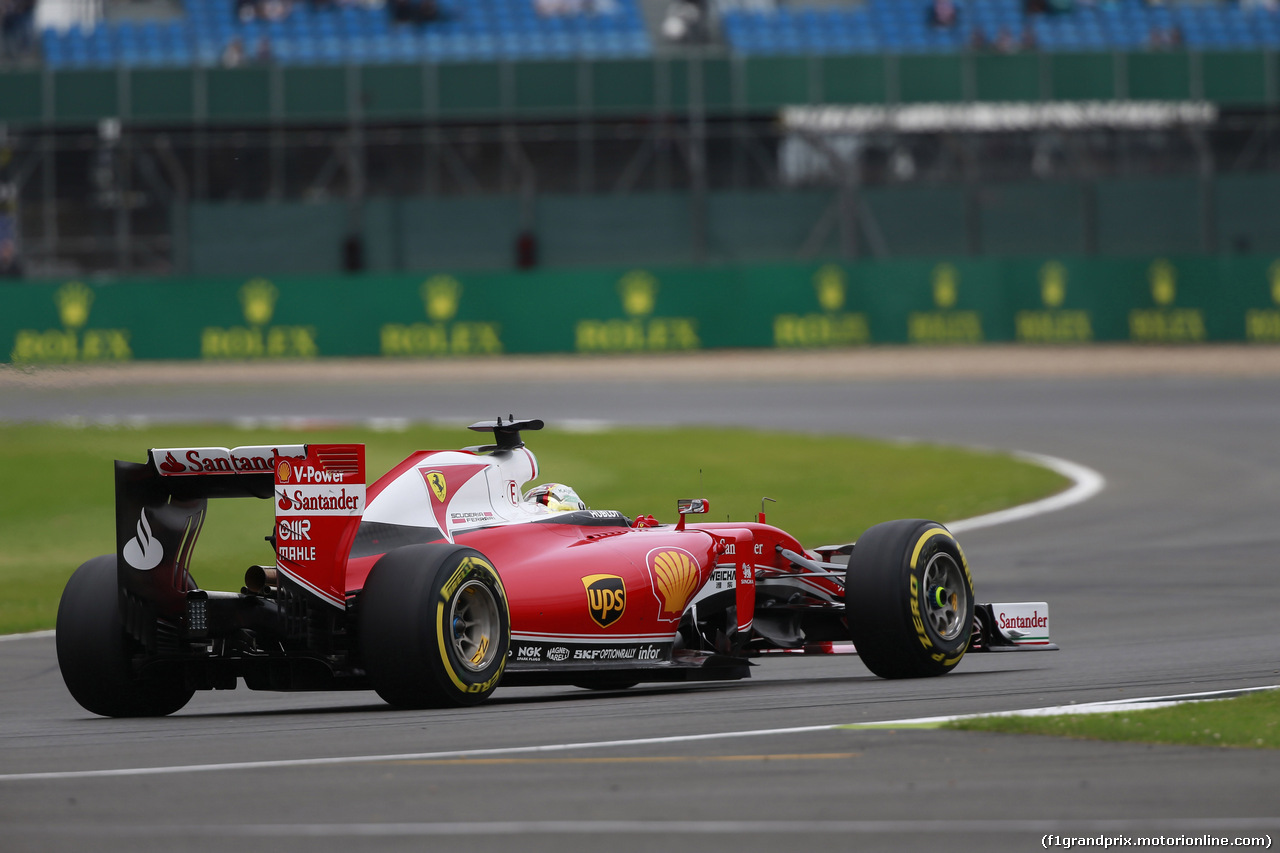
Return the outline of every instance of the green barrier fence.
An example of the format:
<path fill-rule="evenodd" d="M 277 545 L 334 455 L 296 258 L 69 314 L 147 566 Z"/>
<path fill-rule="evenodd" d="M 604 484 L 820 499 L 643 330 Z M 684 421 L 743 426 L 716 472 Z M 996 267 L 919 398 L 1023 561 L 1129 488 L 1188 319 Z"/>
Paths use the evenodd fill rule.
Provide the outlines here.
<path fill-rule="evenodd" d="M 224 359 L 354 357 L 410 358 L 557 352 L 644 352 L 731 348 L 862 346 L 872 344 L 1082 343 L 1112 341 L 1191 344 L 1214 341 L 1280 343 L 1280 260 L 1271 256 L 906 261 L 501 273 L 269 278 L 213 278 L 85 283 L 77 280 L 0 286 L 0 334 L 14 363 L 112 362 L 139 359 Z"/>
<path fill-rule="evenodd" d="M 678 112 L 696 108 L 710 115 L 770 111 L 792 104 L 885 104 L 931 102 L 1142 99 L 1165 100 L 1207 100 L 1226 105 L 1273 105 L 1280 96 L 1280 77 L 1274 52 L 1174 52 L 914 55 L 910 54 L 663 58 L 650 60 L 544 61 L 319 67 L 270 66 L 235 68 L 16 69 L 0 72 L 0 123 L 75 126 L 114 117 L 135 124 L 251 124 L 552 117 L 571 118 Z"/>
<path fill-rule="evenodd" d="M 359 227 L 353 229 L 350 205 L 341 201 L 299 202 L 193 202 L 175 211 L 173 232 L 185 236 L 175 257 L 187 259 L 176 272 L 197 276 L 336 274 L 341 271 L 343 239 L 353 231 L 364 239 L 366 271 L 385 273 L 430 269 L 461 271 L 510 269 L 518 234 L 526 227 L 537 237 L 541 264 L 556 268 L 638 264 L 678 267 L 703 262 L 733 266 L 839 256 L 843 252 L 840 194 L 833 189 L 706 191 L 701 204 L 684 191 L 586 195 L 563 194 L 366 198 L 360 207 Z M 1244 254 L 1280 252 L 1280 173 L 1225 173 L 1208 182 L 1192 176 L 1142 176 L 1083 183 L 1045 181 L 964 185 L 894 185 L 862 188 L 858 252 L 864 257 L 892 259 L 946 255 L 985 257 L 1078 255 L 1135 256 L 1226 251 Z"/>

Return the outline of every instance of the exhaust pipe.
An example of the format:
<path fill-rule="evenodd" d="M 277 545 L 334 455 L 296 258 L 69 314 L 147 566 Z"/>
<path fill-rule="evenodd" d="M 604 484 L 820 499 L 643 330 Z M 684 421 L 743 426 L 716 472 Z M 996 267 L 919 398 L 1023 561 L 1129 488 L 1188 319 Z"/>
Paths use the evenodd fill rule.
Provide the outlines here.
<path fill-rule="evenodd" d="M 278 582 L 278 573 L 275 567 L 255 565 L 250 567 L 246 570 L 244 583 L 246 589 L 255 594 L 261 594 L 276 586 Z"/>

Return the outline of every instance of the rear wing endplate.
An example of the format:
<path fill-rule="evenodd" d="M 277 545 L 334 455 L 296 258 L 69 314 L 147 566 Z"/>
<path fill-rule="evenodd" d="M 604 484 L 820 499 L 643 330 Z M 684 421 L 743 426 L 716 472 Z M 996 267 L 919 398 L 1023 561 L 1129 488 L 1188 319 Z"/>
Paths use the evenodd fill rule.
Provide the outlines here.
<path fill-rule="evenodd" d="M 291 534 L 321 536 L 312 551 L 299 554 L 313 559 L 280 562 L 277 567 L 332 603 L 342 606 L 345 561 L 365 504 L 364 445 L 292 445 L 234 447 L 157 448 L 149 451 L 146 463 L 115 462 L 116 556 L 126 629 L 145 642 L 154 628 L 155 617 L 176 621 L 185 613 L 187 593 L 199 588 L 190 572 L 190 559 L 205 518 L 208 498 L 251 497 L 276 500 L 274 536 L 277 545 Z"/>

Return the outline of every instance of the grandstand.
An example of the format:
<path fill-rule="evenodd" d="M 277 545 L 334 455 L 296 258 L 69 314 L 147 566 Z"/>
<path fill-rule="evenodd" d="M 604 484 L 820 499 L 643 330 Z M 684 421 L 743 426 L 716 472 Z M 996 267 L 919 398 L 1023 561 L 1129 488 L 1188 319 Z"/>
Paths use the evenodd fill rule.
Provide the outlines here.
<path fill-rule="evenodd" d="M 1192 49 L 1243 50 L 1280 47 L 1280 16 L 1261 7 L 1247 8 L 1245 4 L 1197 2 L 1150 3 L 1139 0 L 1114 0 L 1073 4 L 1065 9 L 1029 15 L 1021 0 L 960 0 L 958 22 L 946 29 L 932 25 L 926 15 L 927 4 L 905 0 L 868 0 L 864 3 L 822 8 L 808 7 L 798 3 L 767 10 L 734 10 L 724 13 L 723 28 L 726 41 L 735 52 L 749 54 L 916 52 L 955 52 L 975 47 L 999 49 L 1003 38 L 1013 37 L 1015 47 L 1031 46 L 1046 51 L 1116 51 L 1169 47 L 1170 38 Z"/>
<path fill-rule="evenodd" d="M 954 257 L 1128 256 L 1150 253 L 1280 252 L 1280 51 L 1280 15 L 1265 6 L 1197 0 L 956 0 L 959 16 L 947 28 L 933 25 L 927 0 L 717 0 L 696 27 L 671 25 L 688 0 L 439 0 L 431 20 L 409 20 L 381 0 L 105 0 L 40 0 L 38 49 L 0 66 L 0 213 L 9 219 L 29 278 L 69 275 L 307 275 L 360 267 L 370 272 L 503 270 L 513 266 L 517 241 L 537 240 L 539 264 L 558 269 L 616 264 L 692 265 Z"/>
<path fill-rule="evenodd" d="M 644 57 L 652 54 L 650 37 L 636 0 L 615 0 L 572 14 L 542 14 L 531 0 L 455 0 L 439 3 L 437 19 L 420 22 L 398 22 L 383 3 L 298 3 L 258 14 L 252 5 L 237 5 L 230 0 L 184 0 L 183 14 L 170 20 L 99 21 L 96 26 L 46 27 L 40 36 L 45 61 L 52 68 L 108 67 L 118 65 L 153 67 L 180 66 L 214 66 L 226 62 L 229 47 L 243 44 L 246 62 L 260 58 L 287 65 L 398 63 L 430 61 L 475 61 Z"/>
<path fill-rule="evenodd" d="M 160 19 L 85 22 L 85 14 L 47 18 L 39 38 L 44 60 L 50 68 L 214 66 L 228 61 L 229 50 L 243 50 L 244 60 L 297 65 L 647 57 L 664 48 L 660 22 L 663 3 L 638 0 L 605 0 L 569 13 L 547 14 L 532 0 L 441 0 L 438 19 L 423 23 L 398 23 L 382 2 L 279 4 L 271 14 L 243 14 L 255 7 L 226 0 L 183 0 L 181 14 Z M 886 0 L 815 4 L 798 1 L 790 3 L 726 3 L 713 8 L 711 38 L 732 53 L 744 55 L 917 53 L 1028 49 L 1070 52 L 1163 49 L 1176 46 L 1197 50 L 1252 50 L 1280 48 L 1280 15 L 1259 5 L 1202 2 L 1150 3 L 1139 0 L 1084 2 L 1030 15 L 1023 0 L 960 0 L 956 24 L 938 28 L 928 20 L 926 1 Z"/>

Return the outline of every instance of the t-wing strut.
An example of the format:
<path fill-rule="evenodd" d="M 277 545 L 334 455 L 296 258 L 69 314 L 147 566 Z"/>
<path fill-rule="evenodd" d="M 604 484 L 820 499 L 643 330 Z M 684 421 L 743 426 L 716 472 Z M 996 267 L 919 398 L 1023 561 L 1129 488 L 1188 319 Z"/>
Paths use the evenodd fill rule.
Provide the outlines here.
<path fill-rule="evenodd" d="M 480 452 L 508 451 L 523 447 L 524 443 L 520 436 L 521 431 L 534 431 L 543 429 L 544 421 L 535 419 L 518 421 L 510 414 L 506 422 L 499 416 L 496 421 L 483 421 L 471 425 L 469 429 L 479 432 L 491 432 L 495 435 L 496 444 L 473 448 Z"/>

